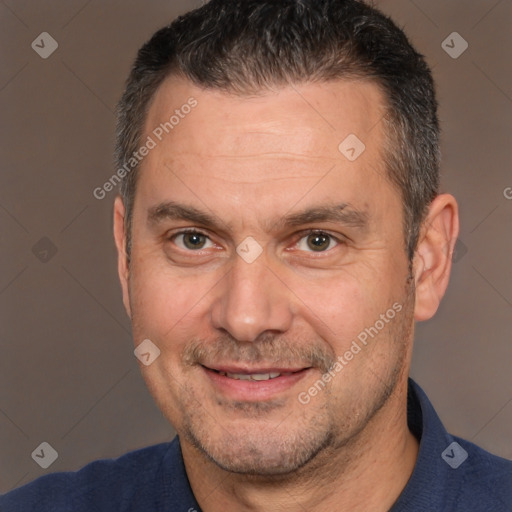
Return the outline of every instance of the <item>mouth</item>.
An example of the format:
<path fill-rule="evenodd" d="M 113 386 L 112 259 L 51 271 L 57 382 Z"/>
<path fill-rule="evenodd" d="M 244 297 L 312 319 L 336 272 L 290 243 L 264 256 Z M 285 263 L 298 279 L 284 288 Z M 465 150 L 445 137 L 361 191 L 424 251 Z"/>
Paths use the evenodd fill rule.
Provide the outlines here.
<path fill-rule="evenodd" d="M 237 373 L 219 372 L 218 371 L 219 375 L 225 376 L 232 379 L 240 380 L 244 380 L 263 381 L 273 379 L 282 376 L 287 376 L 292 374 L 294 372 L 284 372 L 254 373 L 249 374 Z"/>
<path fill-rule="evenodd" d="M 229 366 L 221 366 L 213 368 L 204 365 L 200 365 L 205 372 L 216 391 L 233 399 L 248 401 L 258 401 L 271 399 L 277 395 L 292 388 L 296 383 L 304 378 L 312 369 L 311 367 L 279 368 L 280 367 L 252 368 Z"/>
<path fill-rule="evenodd" d="M 303 370 L 306 368 L 279 368 L 275 367 L 269 368 L 248 368 L 229 366 L 231 367 L 225 366 L 213 368 L 203 366 L 207 369 L 232 379 L 261 381 L 273 379 L 282 376 L 288 376 Z"/>

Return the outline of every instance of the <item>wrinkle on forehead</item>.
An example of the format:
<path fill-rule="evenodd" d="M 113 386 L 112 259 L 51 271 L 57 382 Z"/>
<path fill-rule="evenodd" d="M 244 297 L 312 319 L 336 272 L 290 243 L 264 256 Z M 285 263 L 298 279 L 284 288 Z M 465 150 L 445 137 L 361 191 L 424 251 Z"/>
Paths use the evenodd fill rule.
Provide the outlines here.
<path fill-rule="evenodd" d="M 358 207 L 363 199 L 375 206 L 385 201 L 382 189 L 385 172 L 375 172 L 383 163 L 381 156 L 383 130 L 379 120 L 382 113 L 382 96 L 378 87 L 371 83 L 335 82 L 284 88 L 278 92 L 255 98 L 242 98 L 217 91 L 200 89 L 185 81 L 166 83 L 158 92 L 148 117 L 150 124 L 164 122 L 166 114 L 193 95 L 198 105 L 156 145 L 144 161 L 139 186 L 154 202 L 175 199 L 181 194 L 207 204 L 239 214 L 240 207 L 267 214 L 270 210 L 277 212 L 280 206 L 314 199 L 320 202 L 327 198 L 347 201 Z M 350 134 L 354 134 L 364 142 L 366 149 L 355 161 L 350 161 L 338 150 L 340 143 Z"/>
<path fill-rule="evenodd" d="M 334 161 L 339 160 L 339 156 L 331 157 L 324 155 L 309 155 L 300 153 L 288 152 L 262 152 L 243 154 L 211 153 L 207 153 L 203 152 L 199 154 L 198 153 L 181 151 L 177 150 L 174 154 L 174 156 L 186 156 L 213 159 L 240 160 L 257 158 L 260 159 L 276 159 L 298 161 L 296 160 L 311 161 Z"/>
<path fill-rule="evenodd" d="M 349 133 L 356 133 L 368 147 L 372 145 L 380 146 L 379 130 L 373 130 L 383 116 L 384 97 L 378 86 L 370 81 L 355 83 L 345 80 L 283 88 L 274 92 L 262 92 L 261 97 L 241 97 L 215 90 L 198 88 L 186 80 L 173 77 L 162 84 L 156 94 L 148 115 L 146 130 L 149 135 L 154 127 L 167 120 L 170 114 L 190 97 L 196 98 L 198 105 L 160 143 L 172 145 L 174 152 L 179 152 L 183 146 L 190 152 L 201 155 L 248 158 L 277 154 L 298 158 L 339 158 L 338 145 Z"/>

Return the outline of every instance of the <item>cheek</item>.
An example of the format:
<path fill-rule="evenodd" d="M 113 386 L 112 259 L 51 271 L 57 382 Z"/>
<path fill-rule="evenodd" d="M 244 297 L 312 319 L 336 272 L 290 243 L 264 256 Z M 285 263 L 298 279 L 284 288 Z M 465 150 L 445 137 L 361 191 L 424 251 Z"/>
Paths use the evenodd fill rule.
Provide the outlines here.
<path fill-rule="evenodd" d="M 291 286 L 297 299 L 297 316 L 308 324 L 317 335 L 329 343 L 334 351 L 338 353 L 364 321 L 365 317 L 371 313 L 367 310 L 369 305 L 366 291 L 359 281 L 345 271 L 336 275 L 331 274 L 320 279 L 299 279 Z"/>
<path fill-rule="evenodd" d="M 142 336 L 159 341 L 159 345 L 163 347 L 168 339 L 175 340 L 178 333 L 184 331 L 189 339 L 194 332 L 194 326 L 198 326 L 198 317 L 204 313 L 204 307 L 208 300 L 208 295 L 214 283 L 205 276 L 181 276 L 171 275 L 169 269 L 155 263 L 149 265 L 150 258 L 145 261 L 134 262 L 130 284 L 130 293 L 132 309 L 132 322 L 136 340 Z"/>
<path fill-rule="evenodd" d="M 367 328 L 374 325 L 387 310 L 392 307 L 394 302 L 402 297 L 402 290 L 397 286 L 398 280 L 387 276 L 382 279 L 383 269 L 360 264 L 352 268 L 317 278 L 308 278 L 294 279 L 290 286 L 298 299 L 296 314 L 310 326 L 315 333 L 326 341 L 337 354 L 343 353 L 357 336 Z"/>

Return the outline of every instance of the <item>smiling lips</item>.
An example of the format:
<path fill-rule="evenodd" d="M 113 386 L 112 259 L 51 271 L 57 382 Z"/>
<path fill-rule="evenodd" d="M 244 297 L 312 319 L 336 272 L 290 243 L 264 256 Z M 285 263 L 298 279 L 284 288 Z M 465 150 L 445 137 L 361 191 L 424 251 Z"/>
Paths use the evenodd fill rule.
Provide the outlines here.
<path fill-rule="evenodd" d="M 310 367 L 283 368 L 275 367 L 244 368 L 239 366 L 220 366 L 216 368 L 207 367 L 203 365 L 202 367 L 206 372 L 215 388 L 222 393 L 239 400 L 262 400 L 269 399 L 277 393 L 287 390 L 300 380 L 305 376 Z"/>
<path fill-rule="evenodd" d="M 276 378 L 280 376 L 287 376 L 292 374 L 294 372 L 287 372 L 279 373 L 281 372 L 258 373 L 245 374 L 243 373 L 233 373 L 223 372 L 219 371 L 218 373 L 222 376 L 226 376 L 232 379 L 243 380 L 248 380 L 261 381 L 268 380 Z"/>
<path fill-rule="evenodd" d="M 208 370 L 213 371 L 222 376 L 238 380 L 248 380 L 261 381 L 270 380 L 282 376 L 288 376 L 306 369 L 305 367 L 291 368 L 278 368 L 274 367 L 270 368 L 257 368 L 251 369 L 232 366 L 221 366 L 213 368 L 214 367 L 203 366 Z"/>

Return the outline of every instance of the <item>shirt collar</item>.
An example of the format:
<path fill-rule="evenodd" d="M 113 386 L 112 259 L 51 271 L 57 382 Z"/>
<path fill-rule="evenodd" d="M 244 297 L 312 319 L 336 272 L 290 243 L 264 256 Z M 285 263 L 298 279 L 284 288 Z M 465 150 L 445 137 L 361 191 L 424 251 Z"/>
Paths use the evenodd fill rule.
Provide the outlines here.
<path fill-rule="evenodd" d="M 453 478 L 452 469 L 440 456 L 453 441 L 453 437 L 446 431 L 441 421 L 425 393 L 410 377 L 408 383 L 407 409 L 408 427 L 419 441 L 419 452 L 413 472 L 406 486 L 389 512 L 409 512 L 413 510 L 443 510 L 447 500 L 444 489 L 444 484 Z"/>

